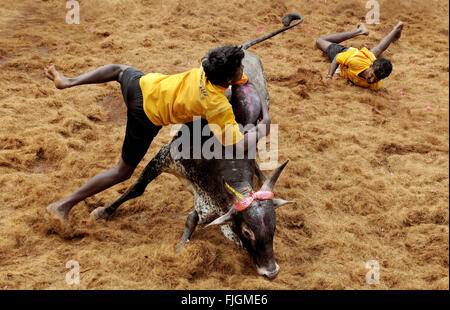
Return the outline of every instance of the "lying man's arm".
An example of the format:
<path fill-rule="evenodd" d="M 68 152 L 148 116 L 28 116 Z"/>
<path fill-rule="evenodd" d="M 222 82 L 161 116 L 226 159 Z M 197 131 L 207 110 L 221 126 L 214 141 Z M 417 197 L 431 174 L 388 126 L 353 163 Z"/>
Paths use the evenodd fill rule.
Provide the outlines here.
<path fill-rule="evenodd" d="M 337 61 L 337 55 L 336 55 L 331 64 L 329 74 L 328 73 L 327 78 L 332 78 L 332 77 L 337 69 L 339 65 L 339 63 Z"/>

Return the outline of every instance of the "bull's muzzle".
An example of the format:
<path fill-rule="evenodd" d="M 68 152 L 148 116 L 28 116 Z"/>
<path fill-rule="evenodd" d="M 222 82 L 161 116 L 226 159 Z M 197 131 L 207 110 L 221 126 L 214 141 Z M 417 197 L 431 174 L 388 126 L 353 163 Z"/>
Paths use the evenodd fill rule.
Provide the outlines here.
<path fill-rule="evenodd" d="M 278 274 L 280 269 L 279 265 L 275 262 L 275 269 L 271 270 L 269 270 L 266 268 L 262 268 L 258 266 L 257 265 L 257 270 L 258 274 L 266 277 L 270 280 L 275 279 Z"/>

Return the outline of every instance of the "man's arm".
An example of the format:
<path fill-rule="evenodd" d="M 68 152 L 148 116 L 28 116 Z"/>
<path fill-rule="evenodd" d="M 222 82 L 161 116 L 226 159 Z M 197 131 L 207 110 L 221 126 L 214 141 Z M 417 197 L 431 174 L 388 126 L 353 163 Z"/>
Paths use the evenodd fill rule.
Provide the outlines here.
<path fill-rule="evenodd" d="M 212 117 L 207 117 L 208 123 L 218 125 L 210 127 L 214 134 L 222 143 L 222 145 L 235 151 L 238 150 L 243 154 L 250 148 L 255 147 L 257 142 L 269 132 L 270 128 L 270 119 L 267 111 L 267 107 L 263 103 L 263 120 L 256 126 L 254 126 L 247 131 L 245 135 L 242 134 L 238 125 L 235 120 L 235 117 L 231 105 L 229 109 Z M 230 142 L 229 138 L 233 138 Z"/>
<path fill-rule="evenodd" d="M 261 104 L 262 120 L 258 122 L 258 124 L 249 129 L 244 135 L 239 131 L 231 105 L 229 109 L 218 114 L 207 115 L 206 120 L 210 123 L 219 125 L 221 131 L 215 132 L 211 126 L 211 129 L 219 140 L 221 140 L 223 145 L 228 147 L 232 147 L 234 152 L 237 150 L 243 154 L 250 148 L 255 148 L 258 141 L 270 133 L 271 120 L 269 115 L 267 103 L 263 100 L 261 100 Z M 236 124 L 229 129 L 235 132 L 232 136 L 238 137 L 239 141 L 233 145 L 229 144 L 225 144 L 223 133 L 226 131 L 226 124 L 234 124 Z"/>
<path fill-rule="evenodd" d="M 264 123 L 260 122 L 258 125 L 250 129 L 239 142 L 233 145 L 233 151 L 239 154 L 243 154 L 250 149 L 256 149 L 258 141 L 270 133 L 270 121 L 268 125 Z"/>
<path fill-rule="evenodd" d="M 241 141 L 234 145 L 234 151 L 238 150 L 240 152 L 244 153 L 250 148 L 256 148 L 256 145 L 260 139 L 270 134 L 271 119 L 269 113 L 267 104 L 265 100 L 261 100 L 262 120 L 258 122 L 257 126 L 255 126 L 246 132 L 243 139 Z"/>
<path fill-rule="evenodd" d="M 271 121 L 269 113 L 267 104 L 265 100 L 261 99 L 262 116 L 262 120 L 257 124 L 262 124 L 266 125 L 266 134 L 267 136 L 270 132 L 270 129 Z"/>
<path fill-rule="evenodd" d="M 332 77 L 337 69 L 339 65 L 339 63 L 337 61 L 337 55 L 336 55 L 331 64 L 329 74 L 328 72 L 327 78 L 332 78 Z"/>

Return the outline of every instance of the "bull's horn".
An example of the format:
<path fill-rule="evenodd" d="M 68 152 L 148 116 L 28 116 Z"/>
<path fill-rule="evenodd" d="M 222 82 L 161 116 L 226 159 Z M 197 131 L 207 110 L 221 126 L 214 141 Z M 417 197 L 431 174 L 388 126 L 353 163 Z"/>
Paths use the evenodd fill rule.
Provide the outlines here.
<path fill-rule="evenodd" d="M 221 216 L 209 224 L 204 227 L 207 227 L 215 225 L 222 225 L 231 222 L 233 215 L 236 211 L 235 207 L 233 205 L 227 213 L 222 216 Z"/>
<path fill-rule="evenodd" d="M 273 201 L 274 207 L 275 209 L 284 205 L 289 204 L 297 204 L 296 201 L 288 201 L 281 199 L 274 198 L 272 201 Z"/>
<path fill-rule="evenodd" d="M 271 174 L 264 183 L 260 190 L 263 191 L 272 191 L 274 187 L 274 186 L 278 179 L 281 173 L 289 161 L 288 159 L 286 162 L 285 162 L 271 173 Z"/>

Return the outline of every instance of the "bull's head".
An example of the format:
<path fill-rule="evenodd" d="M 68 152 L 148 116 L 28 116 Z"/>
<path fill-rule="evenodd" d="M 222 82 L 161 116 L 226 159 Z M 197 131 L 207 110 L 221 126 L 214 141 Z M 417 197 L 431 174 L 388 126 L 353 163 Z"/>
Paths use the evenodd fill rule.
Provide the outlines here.
<path fill-rule="evenodd" d="M 231 210 L 208 225 L 218 225 L 229 224 L 253 259 L 257 267 L 258 274 L 265 276 L 270 279 L 274 279 L 277 275 L 280 269 L 275 259 L 273 249 L 273 239 L 276 227 L 276 216 L 275 209 L 283 205 L 294 202 L 274 198 L 272 193 L 275 183 L 288 162 L 288 160 L 271 174 L 257 193 L 252 193 L 247 197 L 242 197 L 225 184 L 225 186 L 230 195 L 234 195 L 234 206 L 229 209 Z"/>

